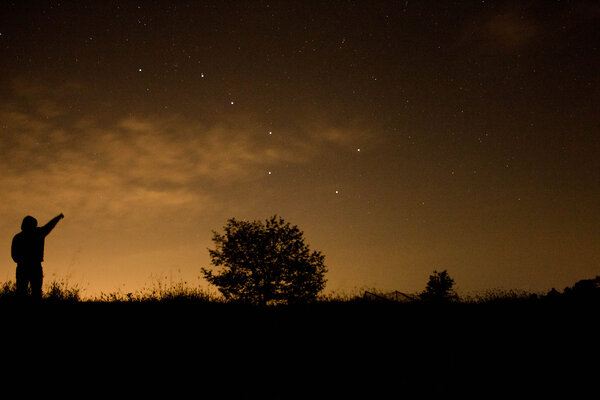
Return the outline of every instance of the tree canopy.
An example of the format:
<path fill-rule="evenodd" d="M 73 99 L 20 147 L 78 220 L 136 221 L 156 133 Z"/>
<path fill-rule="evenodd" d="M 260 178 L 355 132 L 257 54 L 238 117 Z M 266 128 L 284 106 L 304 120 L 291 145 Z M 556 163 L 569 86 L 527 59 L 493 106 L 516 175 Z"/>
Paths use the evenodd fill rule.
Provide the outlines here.
<path fill-rule="evenodd" d="M 423 300 L 440 301 L 445 301 L 456 300 L 458 297 L 453 288 L 454 286 L 454 279 L 451 278 L 446 270 L 439 272 L 434 270 L 432 275 L 429 276 L 429 280 L 425 289 L 420 295 Z"/>
<path fill-rule="evenodd" d="M 279 217 L 274 216 L 264 221 L 244 221 L 233 218 L 228 220 L 223 233 L 213 232 L 214 249 L 209 249 L 212 266 L 221 271 L 217 273 L 202 267 L 202 272 L 206 280 L 217 287 L 226 299 L 253 303 L 257 304 L 300 303 L 314 300 L 326 284 L 325 274 L 327 270 L 324 264 L 324 256 L 319 252 L 310 250 L 304 239 L 303 232 L 296 226 L 292 226 Z"/>

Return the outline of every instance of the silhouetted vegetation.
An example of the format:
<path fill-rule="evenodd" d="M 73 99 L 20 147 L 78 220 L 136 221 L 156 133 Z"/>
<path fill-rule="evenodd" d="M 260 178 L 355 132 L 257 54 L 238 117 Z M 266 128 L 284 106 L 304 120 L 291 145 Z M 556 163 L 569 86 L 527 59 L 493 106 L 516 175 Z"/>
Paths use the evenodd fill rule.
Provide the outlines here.
<path fill-rule="evenodd" d="M 216 286 L 226 299 L 264 305 L 283 303 L 303 303 L 314 301 L 325 286 L 325 273 L 324 256 L 319 252 L 310 250 L 304 239 L 302 231 L 286 222 L 281 218 L 274 216 L 264 221 L 242 221 L 231 218 L 224 227 L 225 234 L 214 232 L 213 241 L 216 248 L 209 251 L 213 266 L 222 270 L 217 275 L 205 268 L 202 269 L 205 279 L 210 283 Z"/>
<path fill-rule="evenodd" d="M 577 283 L 560 294 L 556 289 L 545 295 L 513 290 L 490 290 L 479 295 L 440 302 L 424 300 L 418 295 L 393 291 L 383 292 L 372 288 L 346 293 L 328 293 L 318 296 L 309 304 L 278 303 L 268 307 L 226 300 L 224 296 L 188 286 L 185 282 L 161 284 L 135 292 L 106 294 L 88 300 L 63 280 L 46 285 L 41 303 L 16 299 L 14 282 L 0 284 L 0 308 L 4 330 L 15 335 L 6 343 L 31 343 L 30 335 L 57 353 L 65 363 L 78 360 L 77 366 L 103 362 L 102 371 L 114 371 L 115 361 L 126 355 L 130 356 L 124 372 L 160 368 L 159 380 L 171 372 L 180 382 L 182 370 L 197 374 L 188 364 L 207 359 L 221 372 L 229 368 L 243 369 L 243 375 L 256 372 L 258 381 L 268 375 L 269 382 L 283 382 L 284 387 L 275 397 L 296 389 L 296 384 L 288 386 L 286 380 L 305 372 L 316 378 L 302 378 L 300 385 L 316 384 L 329 371 L 342 371 L 353 380 L 364 381 L 370 372 L 376 376 L 375 387 L 385 378 L 406 393 L 443 395 L 467 389 L 497 387 L 516 389 L 525 382 L 538 391 L 539 383 L 551 378 L 566 383 L 565 372 L 596 372 L 585 365 L 570 362 L 556 362 L 555 354 L 588 354 L 598 339 L 593 328 L 597 302 L 585 300 L 597 295 L 597 291 L 591 283 Z M 13 307 L 14 304 L 33 304 L 33 307 Z M 247 371 L 248 360 L 258 367 Z M 530 358 L 528 362 L 520 362 L 524 353 Z M 573 293 L 596 293 L 582 297 Z M 323 364 L 313 362 L 324 358 Z M 306 366 L 314 364 L 308 372 Z"/>
<path fill-rule="evenodd" d="M 593 279 L 589 279 L 581 280 L 575 283 L 573 287 L 566 287 L 564 293 L 568 295 L 584 297 L 594 297 L 600 295 L 600 275 Z"/>
<path fill-rule="evenodd" d="M 572 287 L 565 287 L 562 293 L 553 288 L 551 290 L 545 297 L 546 299 L 557 302 L 558 301 L 596 304 L 600 304 L 600 276 L 596 276 L 594 279 L 585 279 L 577 281 Z"/>
<path fill-rule="evenodd" d="M 489 289 L 473 295 L 458 296 L 453 290 L 448 273 L 433 271 L 425 291 L 415 294 L 409 294 L 398 291 L 383 292 L 373 288 L 344 292 L 331 292 L 313 297 L 311 303 L 316 305 L 389 304 L 405 305 L 416 304 L 440 304 L 430 299 L 440 299 L 442 303 L 452 303 L 458 305 L 511 305 L 540 303 L 541 304 L 562 304 L 575 303 L 581 306 L 600 304 L 600 277 L 578 281 L 573 286 L 565 288 L 563 292 L 553 289 L 544 294 L 512 289 Z M 183 281 L 172 283 L 157 282 L 153 286 L 132 292 L 115 291 L 92 297 L 85 297 L 78 285 L 71 285 L 65 279 L 52 281 L 44 287 L 42 301 L 54 303 L 75 303 L 79 302 L 100 303 L 167 303 L 220 304 L 237 303 L 235 299 L 225 297 L 198 287 L 190 287 Z M 18 301 L 16 285 L 12 280 L 0 284 L 0 302 Z M 438 297 L 425 294 L 439 289 L 442 294 Z M 285 305 L 294 303 L 272 302 L 271 305 Z M 263 304 L 259 302 L 250 304 Z"/>
<path fill-rule="evenodd" d="M 52 281 L 49 286 L 49 289 L 44 293 L 43 298 L 50 301 L 73 302 L 77 302 L 81 300 L 80 295 L 80 289 L 76 286 L 70 287 L 66 281 Z"/>
<path fill-rule="evenodd" d="M 453 301 L 459 299 L 453 288 L 454 286 L 454 280 L 451 278 L 446 270 L 439 272 L 434 270 L 432 275 L 429 276 L 429 280 L 425 289 L 420 295 L 421 299 L 428 301 L 434 301 L 438 302 L 443 301 Z"/>
<path fill-rule="evenodd" d="M 80 289 L 76 286 L 70 286 L 66 280 L 59 281 L 55 280 L 48 284 L 48 287 L 43 292 L 41 300 L 55 302 L 77 302 L 81 301 Z M 0 288 L 0 301 L 14 301 L 19 300 L 19 295 L 16 283 L 12 281 L 1 283 Z"/>
<path fill-rule="evenodd" d="M 507 289 L 490 289 L 474 295 L 461 297 L 460 301 L 469 304 L 503 304 L 520 303 L 534 301 L 540 298 L 539 294 L 521 290 Z"/>
<path fill-rule="evenodd" d="M 186 283 L 181 281 L 173 284 L 167 285 L 159 281 L 152 287 L 133 292 L 120 292 L 102 293 L 101 295 L 90 300 L 99 303 L 195 303 L 222 303 L 223 299 L 200 288 L 196 287 L 189 287 Z"/>

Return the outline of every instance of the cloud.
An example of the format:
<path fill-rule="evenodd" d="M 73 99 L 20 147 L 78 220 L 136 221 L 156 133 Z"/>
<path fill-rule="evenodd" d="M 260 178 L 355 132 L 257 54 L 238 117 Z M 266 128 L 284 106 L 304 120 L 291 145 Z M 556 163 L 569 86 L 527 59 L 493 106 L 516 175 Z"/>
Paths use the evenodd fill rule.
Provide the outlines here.
<path fill-rule="evenodd" d="M 473 49 L 482 54 L 499 55 L 514 54 L 524 50 L 536 42 L 544 34 L 544 29 L 541 23 L 527 11 L 525 6 L 520 7 L 514 6 L 508 6 L 498 10 L 494 10 L 493 14 L 487 13 L 480 15 L 465 23 L 457 42 L 458 47 Z"/>
<path fill-rule="evenodd" d="M 517 13 L 513 12 L 508 12 L 496 15 L 490 19 L 487 25 L 487 36 L 492 45 L 499 49 L 508 52 L 512 52 L 530 44 L 539 33 L 540 29 L 536 23 L 530 19 L 526 19 Z"/>
<path fill-rule="evenodd" d="M 0 106 L 0 115 L 4 123 L 0 138 L 0 148 L 2 152 L 0 184 L 4 192 L 5 213 L 20 213 L 28 209 L 51 213 L 58 208 L 72 214 L 101 216 L 104 221 L 156 217 L 173 212 L 197 212 L 219 206 L 223 201 L 221 188 L 255 181 L 265 176 L 263 172 L 278 165 L 303 164 L 310 162 L 326 150 L 348 148 L 360 136 L 356 130 L 312 126 L 302 131 L 289 132 L 282 141 L 270 140 L 251 123 L 244 121 L 225 121 L 209 126 L 195 119 L 173 114 L 154 116 L 133 115 L 115 116 L 111 121 L 90 113 L 70 113 L 71 107 L 62 92 L 84 91 L 83 85 L 69 84 L 55 90 L 18 80 L 14 87 L 15 99 Z"/>

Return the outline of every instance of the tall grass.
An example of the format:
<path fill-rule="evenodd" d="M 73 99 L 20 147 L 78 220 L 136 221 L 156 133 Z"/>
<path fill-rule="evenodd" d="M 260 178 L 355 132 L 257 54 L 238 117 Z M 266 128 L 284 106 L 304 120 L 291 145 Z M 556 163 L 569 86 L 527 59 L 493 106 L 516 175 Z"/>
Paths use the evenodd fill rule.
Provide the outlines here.
<path fill-rule="evenodd" d="M 56 303 L 75 303 L 79 302 L 102 303 L 185 303 L 222 304 L 227 302 L 217 291 L 209 291 L 200 287 L 190 286 L 184 281 L 174 282 L 156 281 L 152 285 L 133 292 L 114 291 L 89 298 L 84 297 L 78 285 L 71 285 L 66 279 L 51 281 L 44 285 L 42 301 Z M 417 295 L 411 294 L 410 296 L 398 295 L 399 292 L 382 292 L 375 289 L 355 289 L 349 292 L 338 291 L 321 294 L 314 303 L 319 304 L 397 304 L 418 304 L 423 303 Z M 470 305 L 501 305 L 534 303 L 551 298 L 543 294 L 519 290 L 494 289 L 474 294 L 464 295 L 451 303 L 457 304 Z M 11 301 L 17 298 L 15 281 L 8 281 L 0 284 L 0 303 Z M 564 294 L 559 298 L 567 298 Z"/>
<path fill-rule="evenodd" d="M 534 301 L 540 298 L 541 294 L 523 290 L 507 289 L 490 289 L 473 295 L 465 296 L 461 299 L 463 303 L 474 304 L 496 304 L 503 303 L 501 304 L 514 303 L 521 303 Z"/>
<path fill-rule="evenodd" d="M 61 280 L 59 281 L 55 280 L 49 283 L 47 289 L 43 293 L 43 298 L 49 301 L 60 302 L 78 302 L 81 300 L 80 291 L 79 287 L 77 285 L 71 286 L 69 284 L 66 280 Z"/>
<path fill-rule="evenodd" d="M 42 302 L 90 302 L 111 303 L 134 302 L 188 302 L 219 303 L 224 301 L 215 293 L 209 292 L 197 287 L 189 287 L 186 282 L 181 281 L 169 285 L 160 281 L 156 282 L 153 286 L 133 292 L 127 292 L 117 291 L 105 293 L 89 298 L 84 298 L 78 285 L 72 285 L 66 280 L 53 280 L 43 286 Z M 15 281 L 0 282 L 0 302 L 12 301 L 18 299 Z"/>
<path fill-rule="evenodd" d="M 43 287 L 42 300 L 54 302 L 77 302 L 81 301 L 81 296 L 79 287 L 76 285 L 71 285 L 65 280 L 54 280 Z M 12 281 L 8 281 L 0 284 L 0 301 L 10 301 L 17 298 L 17 294 L 16 283 Z"/>
<path fill-rule="evenodd" d="M 168 285 L 160 281 L 156 281 L 151 287 L 142 289 L 134 292 L 123 292 L 119 291 L 107 293 L 101 293 L 100 295 L 89 300 L 93 302 L 115 302 L 119 303 L 126 302 L 145 302 L 149 303 L 156 302 L 187 302 L 216 303 L 224 301 L 216 294 L 209 292 L 197 287 L 191 287 L 187 285 L 187 282 L 181 281 Z"/>

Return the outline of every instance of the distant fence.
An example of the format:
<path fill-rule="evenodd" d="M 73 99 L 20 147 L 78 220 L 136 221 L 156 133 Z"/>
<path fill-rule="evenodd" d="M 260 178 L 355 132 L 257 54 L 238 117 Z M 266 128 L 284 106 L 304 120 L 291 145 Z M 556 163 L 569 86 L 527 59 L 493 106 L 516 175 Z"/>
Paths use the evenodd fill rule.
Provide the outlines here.
<path fill-rule="evenodd" d="M 397 290 L 387 294 L 379 294 L 368 291 L 365 290 L 363 294 L 363 298 L 368 299 L 378 300 L 391 302 L 412 301 L 418 300 L 415 296 L 406 294 Z"/>

